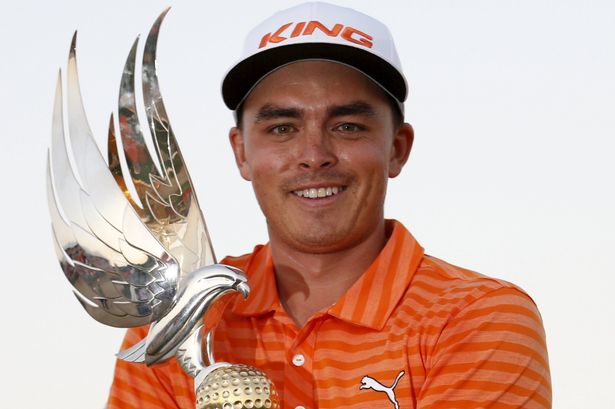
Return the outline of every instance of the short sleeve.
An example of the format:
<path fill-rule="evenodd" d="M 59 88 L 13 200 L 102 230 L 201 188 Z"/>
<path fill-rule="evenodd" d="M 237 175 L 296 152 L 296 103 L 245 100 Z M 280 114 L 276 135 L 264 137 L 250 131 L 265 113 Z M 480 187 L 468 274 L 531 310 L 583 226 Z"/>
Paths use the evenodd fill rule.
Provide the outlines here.
<path fill-rule="evenodd" d="M 107 409 L 132 409 L 145 408 L 160 409 L 165 408 L 194 409 L 195 403 L 192 380 L 185 374 L 177 363 L 175 359 L 170 359 L 165 362 L 149 367 L 140 363 L 132 363 L 117 359 L 115 371 L 109 397 Z M 122 344 L 122 351 L 137 343 L 147 335 L 148 326 L 128 330 Z"/>
<path fill-rule="evenodd" d="M 430 360 L 426 379 L 418 400 L 418 409 L 470 408 L 474 409 L 485 408 L 551 408 L 551 385 L 544 329 L 540 315 L 533 301 L 519 289 L 511 287 L 503 287 L 493 290 L 472 301 L 451 317 L 443 328 Z"/>

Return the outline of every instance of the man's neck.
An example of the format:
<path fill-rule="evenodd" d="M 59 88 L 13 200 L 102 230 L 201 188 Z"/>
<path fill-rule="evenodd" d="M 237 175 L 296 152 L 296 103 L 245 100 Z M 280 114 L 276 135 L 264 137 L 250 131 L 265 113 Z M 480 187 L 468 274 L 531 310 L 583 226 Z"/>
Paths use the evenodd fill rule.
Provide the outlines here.
<path fill-rule="evenodd" d="M 384 222 L 381 227 L 372 232 L 366 239 L 352 247 L 334 253 L 310 253 L 294 250 L 271 238 L 271 249 L 280 300 L 287 312 L 300 328 L 316 313 L 334 304 L 359 278 L 368 268 L 381 251 L 386 241 Z"/>

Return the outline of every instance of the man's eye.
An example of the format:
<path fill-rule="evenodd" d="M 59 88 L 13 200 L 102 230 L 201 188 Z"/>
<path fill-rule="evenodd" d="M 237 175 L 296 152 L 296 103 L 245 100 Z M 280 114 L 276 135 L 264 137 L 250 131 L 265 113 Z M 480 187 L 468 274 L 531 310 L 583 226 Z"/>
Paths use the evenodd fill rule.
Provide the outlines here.
<path fill-rule="evenodd" d="M 344 123 L 342 124 L 337 126 L 336 129 L 342 132 L 352 133 L 357 132 L 359 132 L 365 130 L 365 128 L 357 124 L 351 123 Z"/>
<path fill-rule="evenodd" d="M 289 125 L 279 125 L 272 127 L 270 130 L 272 133 L 281 135 L 290 133 L 293 131 L 293 127 Z"/>

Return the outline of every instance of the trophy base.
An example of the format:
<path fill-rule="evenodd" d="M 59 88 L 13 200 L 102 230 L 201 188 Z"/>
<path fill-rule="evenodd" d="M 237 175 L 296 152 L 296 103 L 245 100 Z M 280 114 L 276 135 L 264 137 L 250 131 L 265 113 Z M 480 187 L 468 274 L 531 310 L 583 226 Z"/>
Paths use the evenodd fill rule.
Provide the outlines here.
<path fill-rule="evenodd" d="M 196 390 L 196 409 L 259 409 L 263 408 L 270 409 L 279 409 L 280 405 L 277 393 L 273 384 L 262 371 L 250 366 L 239 364 L 235 364 L 228 366 L 223 366 L 215 369 L 208 374 Z"/>

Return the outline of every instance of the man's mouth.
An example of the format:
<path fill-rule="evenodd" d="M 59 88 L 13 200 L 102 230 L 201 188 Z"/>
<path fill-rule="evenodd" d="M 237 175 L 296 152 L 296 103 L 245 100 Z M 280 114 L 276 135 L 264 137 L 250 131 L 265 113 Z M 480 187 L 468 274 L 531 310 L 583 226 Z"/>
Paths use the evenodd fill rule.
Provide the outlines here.
<path fill-rule="evenodd" d="M 292 191 L 293 194 L 299 197 L 307 198 L 311 199 L 322 198 L 336 195 L 344 190 L 346 188 L 343 186 L 332 186 L 328 187 L 309 188 Z"/>

